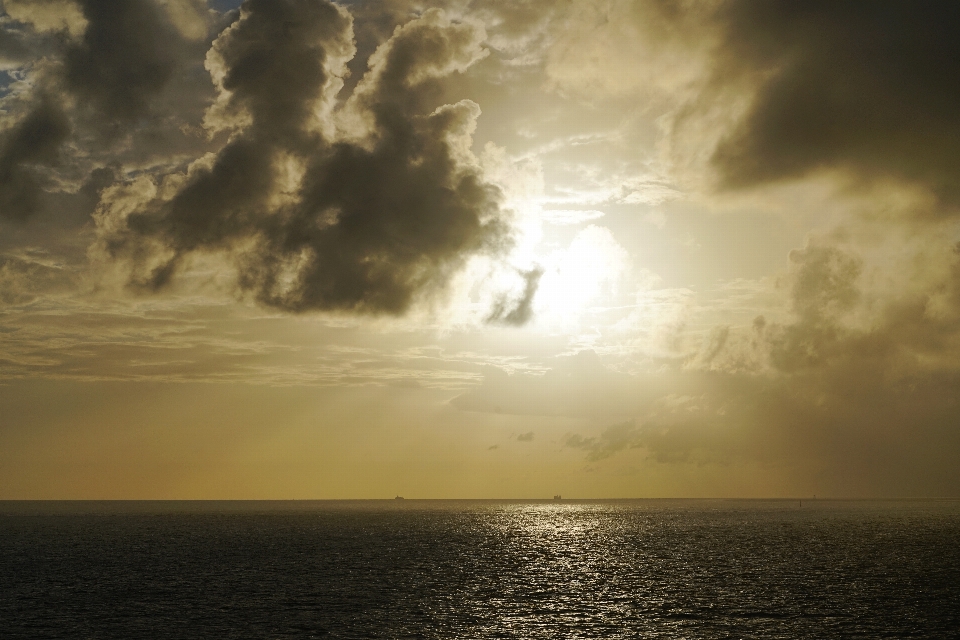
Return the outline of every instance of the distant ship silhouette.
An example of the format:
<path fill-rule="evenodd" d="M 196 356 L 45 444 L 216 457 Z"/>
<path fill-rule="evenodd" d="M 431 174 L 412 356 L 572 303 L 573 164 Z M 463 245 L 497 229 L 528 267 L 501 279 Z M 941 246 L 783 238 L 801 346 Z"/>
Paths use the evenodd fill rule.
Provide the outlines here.
<path fill-rule="evenodd" d="M 401 496 L 397 495 L 395 498 L 395 500 L 403 500 L 405 499 Z"/>
<path fill-rule="evenodd" d="M 560 494 L 558 494 L 553 496 L 553 500 L 558 501 L 559 501 L 562 499 Z"/>

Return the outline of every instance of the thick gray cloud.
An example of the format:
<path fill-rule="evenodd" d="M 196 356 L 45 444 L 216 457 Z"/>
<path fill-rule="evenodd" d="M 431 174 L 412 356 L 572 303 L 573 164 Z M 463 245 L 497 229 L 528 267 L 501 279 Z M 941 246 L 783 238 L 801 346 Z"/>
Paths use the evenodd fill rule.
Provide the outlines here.
<path fill-rule="evenodd" d="M 129 224 L 134 236 L 160 236 L 175 252 L 174 258 L 151 273 L 148 285 L 155 287 L 166 285 L 178 262 L 185 253 L 204 247 L 211 248 L 226 246 L 234 239 L 259 234 L 265 221 L 276 180 L 275 158 L 280 151 L 311 153 L 321 142 L 316 134 L 306 131 L 307 122 L 327 80 L 325 45 L 336 39 L 348 39 L 349 20 L 333 4 L 314 2 L 251 2 L 246 3 L 244 16 L 222 34 L 213 47 L 224 63 L 223 87 L 227 117 L 247 117 L 251 122 L 218 153 L 211 167 L 194 172 L 187 184 L 167 202 L 156 203 L 130 217 Z"/>
<path fill-rule="evenodd" d="M 55 166 L 60 161 L 60 147 L 70 134 L 71 128 L 68 118 L 58 103 L 47 96 L 42 96 L 25 116 L 0 136 L 0 219 L 23 221 L 39 209 L 45 180 L 44 168 Z"/>
<path fill-rule="evenodd" d="M 742 122 L 719 146 L 713 158 L 726 187 L 741 187 L 801 176 L 822 169 L 843 169 L 862 179 L 893 178 L 921 184 L 954 205 L 960 197 L 960 179 L 956 170 L 960 156 L 960 79 L 960 5 L 936 0 L 863 2 L 827 0 L 806 2 L 741 0 L 721 3 L 715 18 L 723 36 L 715 61 L 717 84 L 742 81 L 757 83 L 756 98 Z"/>
<path fill-rule="evenodd" d="M 172 24 L 169 13 L 150 0 L 125 0 L 114 2 L 90 0 L 76 3 L 58 1 L 5 3 L 7 12 L 0 38 L 0 57 L 15 61 L 17 86 L 4 99 L 4 110 L 12 114 L 6 131 L 0 134 L 0 218 L 22 222 L 43 211 L 58 213 L 67 228 L 75 228 L 74 210 L 86 209 L 85 222 L 89 222 L 88 190 L 76 188 L 91 181 L 101 183 L 105 166 L 116 165 L 118 169 L 124 161 L 161 164 L 179 147 L 198 145 L 188 141 L 183 129 L 192 115 L 198 125 L 204 99 L 188 74 L 200 66 L 204 43 L 189 43 Z M 171 86 L 177 86 L 174 95 L 164 96 Z M 186 60 L 195 57 L 192 70 Z"/>
<path fill-rule="evenodd" d="M 80 41 L 69 45 L 64 55 L 64 84 L 80 100 L 81 108 L 91 110 L 98 121 L 105 126 L 116 121 L 130 121 L 147 115 L 152 101 L 170 81 L 177 67 L 177 58 L 183 47 L 182 39 L 155 3 L 145 0 L 82 0 L 80 3 L 87 26 Z"/>
<path fill-rule="evenodd" d="M 480 109 L 470 101 L 438 106 L 442 78 L 469 66 L 482 56 L 482 29 L 472 24 L 451 22 L 439 11 L 430 11 L 400 28 L 373 55 L 370 69 L 339 112 L 322 115 L 353 52 L 351 16 L 331 3 L 309 0 L 274 2 L 250 0 L 243 5 L 241 19 L 221 35 L 213 47 L 222 62 L 222 103 L 211 113 L 236 132 L 209 167 L 195 169 L 172 199 L 152 201 L 130 216 L 123 231 L 108 238 L 107 245 L 115 255 L 136 256 L 142 243 L 159 240 L 170 255 L 159 264 L 140 266 L 139 283 L 154 289 L 167 285 L 188 253 L 204 250 L 231 250 L 240 266 L 239 285 L 265 304 L 294 311 L 314 309 L 398 313 L 407 309 L 418 294 L 442 286 L 467 255 L 498 249 L 505 239 L 498 189 L 485 181 L 469 150 L 469 139 Z M 347 133 L 331 132 L 330 120 L 338 120 Z M 290 183 L 290 167 L 303 174 Z"/>

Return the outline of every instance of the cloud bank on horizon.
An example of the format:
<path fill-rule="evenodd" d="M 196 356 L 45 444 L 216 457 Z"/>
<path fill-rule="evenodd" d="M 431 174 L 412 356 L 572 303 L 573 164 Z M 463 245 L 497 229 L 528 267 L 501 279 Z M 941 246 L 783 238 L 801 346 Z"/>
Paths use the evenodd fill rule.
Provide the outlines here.
<path fill-rule="evenodd" d="M 217 367 L 225 379 L 342 384 L 362 367 L 457 391 L 452 406 L 466 412 L 556 416 L 579 421 L 552 440 L 523 428 L 512 440 L 574 452 L 592 466 L 637 456 L 661 465 L 781 465 L 803 487 L 822 481 L 851 491 L 950 495 L 960 490 L 960 11 L 952 2 L 573 0 L 450 0 L 429 5 L 413 1 L 248 0 L 236 9 L 200 0 L 4 0 L 0 17 L 0 362 L 6 379 L 140 379 L 149 375 L 129 362 L 175 362 L 149 341 L 191 335 L 184 363 L 150 369 L 179 381 L 207 380 Z M 203 315 L 225 308 L 315 317 L 376 332 L 367 319 L 400 318 L 399 333 L 425 330 L 429 343 L 460 340 L 437 359 L 384 344 L 379 355 L 340 350 L 336 365 L 300 357 L 251 330 L 243 362 L 226 346 Z M 524 331 L 529 341 L 507 354 L 481 336 Z M 142 309 L 155 305 L 162 323 L 148 324 Z"/>

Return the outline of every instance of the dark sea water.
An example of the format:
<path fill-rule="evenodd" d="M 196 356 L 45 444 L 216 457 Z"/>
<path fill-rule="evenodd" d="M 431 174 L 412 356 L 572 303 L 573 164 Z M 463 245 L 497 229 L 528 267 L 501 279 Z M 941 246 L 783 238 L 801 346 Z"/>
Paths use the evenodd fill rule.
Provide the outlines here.
<path fill-rule="evenodd" d="M 0 503 L 0 638 L 805 638 L 960 638 L 960 503 L 952 501 L 871 502 L 793 501 L 452 502 L 410 501 L 240 503 Z"/>

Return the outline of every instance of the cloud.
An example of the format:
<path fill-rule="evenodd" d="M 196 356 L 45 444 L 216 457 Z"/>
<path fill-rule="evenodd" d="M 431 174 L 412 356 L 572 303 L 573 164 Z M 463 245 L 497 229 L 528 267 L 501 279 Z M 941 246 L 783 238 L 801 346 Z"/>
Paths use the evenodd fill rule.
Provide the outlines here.
<path fill-rule="evenodd" d="M 578 210 L 556 209 L 547 209 L 542 212 L 542 219 L 546 222 L 556 225 L 574 225 L 598 219 L 604 216 L 604 212 L 597 210 Z"/>
<path fill-rule="evenodd" d="M 166 12 L 171 22 L 184 37 L 193 40 L 201 39 L 206 35 L 208 28 L 209 12 L 206 0 L 157 0 Z"/>
<path fill-rule="evenodd" d="M 700 60 L 690 52 L 699 44 L 697 26 L 708 3 L 697 4 L 656 0 L 626 3 L 607 0 L 596 0 L 589 2 L 564 3 L 558 11 L 556 3 L 550 3 L 555 13 L 548 29 L 552 37 L 546 38 L 545 71 L 549 86 L 562 94 L 568 94 L 589 101 L 610 97 L 635 97 L 639 94 L 671 93 L 683 89 L 700 71 Z"/>
<path fill-rule="evenodd" d="M 401 0 L 340 5 L 320 0 L 249 0 L 242 10 L 211 11 L 199 0 L 5 1 L 0 31 L 0 350 L 4 379 L 25 377 L 310 385 L 364 385 L 457 392 L 452 408 L 499 413 L 526 426 L 553 423 L 572 452 L 602 465 L 725 465 L 743 460 L 850 492 L 957 493 L 955 462 L 960 452 L 960 234 L 950 208 L 957 203 L 956 10 L 944 3 L 702 2 L 445 2 L 446 13 Z M 399 314 L 425 303 L 453 299 L 442 322 L 459 349 L 413 353 L 391 348 L 427 337 L 423 317 L 395 320 L 297 319 L 222 299 L 234 292 L 281 311 Z M 738 273 L 731 264 L 797 244 L 811 221 L 844 227 L 782 255 L 783 274 Z M 109 278 L 116 275 L 150 297 L 113 296 Z M 687 177 L 706 167 L 717 173 L 722 195 Z M 681 237 L 704 248 L 689 261 L 673 253 Z M 480 162 L 471 146 L 479 122 L 490 141 Z M 607 207 L 610 228 L 563 229 L 601 217 Z M 714 279 L 731 273 L 751 280 L 743 291 Z M 522 333 L 498 328 L 529 324 L 536 311 L 540 322 Z M 831 188 L 836 178 L 869 190 Z M 644 265 L 664 274 L 663 284 L 645 274 Z M 327 345 L 334 333 L 354 350 Z"/>
<path fill-rule="evenodd" d="M 0 69 L 13 68 L 24 62 L 30 58 L 31 54 L 30 46 L 23 34 L 18 30 L 14 29 L 12 25 L 6 21 L 0 22 L 4 27 L 0 32 Z"/>
<path fill-rule="evenodd" d="M 814 237 L 790 255 L 789 270 L 779 279 L 787 294 L 788 315 L 761 317 L 746 327 L 721 325 L 704 332 L 701 349 L 675 360 L 656 360 L 628 375 L 611 369 L 621 358 L 586 352 L 570 358 L 557 358 L 542 376 L 485 371 L 483 383 L 451 402 L 462 410 L 549 416 L 595 424 L 569 432 L 562 444 L 598 464 L 617 457 L 639 466 L 676 465 L 678 469 L 708 466 L 755 465 L 780 468 L 782 476 L 814 493 L 841 495 L 954 495 L 958 489 L 954 460 L 960 453 L 960 366 L 960 250 L 947 233 L 934 229 L 912 241 L 923 249 L 922 257 L 904 248 L 904 240 L 889 240 L 902 249 L 894 262 L 888 247 L 863 245 L 847 232 Z"/>
<path fill-rule="evenodd" d="M 809 243 L 804 249 L 791 251 L 790 258 L 795 268 L 791 294 L 793 310 L 798 317 L 796 322 L 771 330 L 767 335 L 776 336 L 771 344 L 771 359 L 775 366 L 785 371 L 820 363 L 831 348 L 848 333 L 842 322 L 843 316 L 854 307 L 861 295 L 857 282 L 862 270 L 861 260 L 836 246 Z"/>
<path fill-rule="evenodd" d="M 667 185 L 652 181 L 636 181 L 632 184 L 626 184 L 622 187 L 631 191 L 622 200 L 623 203 L 632 204 L 645 204 L 653 206 L 659 205 L 677 199 L 682 196 L 682 193 Z"/>
<path fill-rule="evenodd" d="M 10 17 L 19 22 L 30 24 L 37 32 L 57 31 L 64 30 L 72 36 L 76 36 L 82 33 L 87 25 L 81 9 L 74 0 L 4 0 L 3 9 Z"/>
<path fill-rule="evenodd" d="M 960 199 L 960 180 L 953 169 L 960 154 L 960 118 L 953 106 L 960 98 L 956 77 L 960 74 L 960 43 L 956 31 L 960 10 L 951 3 L 928 0 L 904 3 L 891 0 L 864 3 L 727 0 L 694 3 L 656 0 L 626 3 L 601 0 L 568 4 L 550 12 L 541 50 L 548 89 L 594 104 L 610 104 L 629 95 L 640 108 L 657 112 L 664 136 L 660 143 L 661 158 L 675 183 L 705 188 L 700 173 L 706 163 L 721 190 L 735 191 L 829 173 L 847 183 L 870 188 L 886 182 L 921 186 L 954 210 Z M 640 203 L 659 196 L 653 193 L 633 196 Z"/>
<path fill-rule="evenodd" d="M 779 324 L 760 317 L 753 323 L 751 340 L 734 341 L 732 332 L 723 340 L 705 345 L 720 370 L 735 371 L 731 364 L 745 361 L 742 351 L 754 351 L 753 362 L 765 360 L 770 370 L 756 369 L 741 380 L 757 376 L 754 391 L 727 405 L 727 413 L 749 411 L 753 423 L 779 431 L 781 440 L 831 466 L 833 474 L 846 465 L 852 474 L 881 492 L 942 494 L 957 490 L 945 460 L 960 451 L 960 434 L 954 426 L 960 421 L 960 402 L 954 386 L 960 377 L 960 251 L 941 238 L 931 237 L 922 257 L 908 253 L 903 264 L 883 264 L 884 270 L 868 269 L 870 256 L 860 256 L 846 243 L 836 238 L 812 238 L 805 247 L 791 253 L 790 285 L 793 320 Z M 911 286 L 891 286 L 886 271 L 903 271 Z"/>
<path fill-rule="evenodd" d="M 488 367 L 483 370 L 484 376 L 481 384 L 451 400 L 451 405 L 461 410 L 522 415 L 606 416 L 610 414 L 623 415 L 624 407 L 615 402 L 597 404 L 597 398 L 613 395 L 619 397 L 633 392 L 633 379 L 629 376 L 617 373 L 605 367 L 596 352 L 584 350 L 574 355 L 555 358 L 549 371 L 543 374 L 516 373 L 510 376 L 498 367 Z M 647 395 L 641 392 L 637 398 Z"/>
<path fill-rule="evenodd" d="M 527 271 L 519 272 L 524 284 L 520 297 L 513 300 L 506 296 L 501 296 L 494 304 L 493 308 L 487 318 L 487 322 L 511 326 L 523 326 L 533 318 L 533 302 L 537 292 L 539 281 L 545 271 L 540 267 L 535 267 Z"/>
<path fill-rule="evenodd" d="M 960 39 L 956 38 L 960 8 L 952 3 L 925 1 L 904 3 L 888 0 L 873 2 L 725 2 L 715 15 L 721 43 L 714 56 L 716 84 L 752 83 L 753 100 L 741 122 L 720 142 L 712 158 L 725 186 L 736 188 L 801 177 L 824 168 L 847 171 L 859 179 L 870 181 L 892 178 L 925 186 L 947 203 L 958 204 L 960 184 L 955 168 L 960 152 L 960 115 L 954 107 L 960 98 Z"/>
<path fill-rule="evenodd" d="M 56 165 L 60 158 L 60 148 L 70 134 L 71 126 L 66 115 L 57 102 L 47 96 L 41 96 L 29 112 L 18 122 L 0 135 L 0 218 L 23 221 L 39 210 L 43 187 L 47 177 L 42 170 Z"/>
<path fill-rule="evenodd" d="M 76 285 L 76 276 L 55 261 L 50 260 L 48 256 L 34 252 L 24 252 L 19 255 L 0 255 L 0 306 L 27 304 L 48 293 L 58 291 L 65 291 Z"/>
<path fill-rule="evenodd" d="M 419 297 L 442 289 L 468 255 L 498 251 L 508 240 L 500 209 L 501 191 L 485 181 L 469 145 L 480 107 L 468 100 L 437 106 L 442 79 L 462 71 L 484 56 L 482 28 L 472 23 L 451 21 L 442 11 L 432 10 L 400 27 L 372 55 L 368 72 L 339 110 L 331 108 L 353 53 L 351 15 L 332 3 L 312 1 L 267 2 L 252 0 L 244 5 L 240 19 L 218 38 L 207 61 L 221 96 L 208 114 L 208 126 L 235 131 L 230 141 L 215 156 L 197 161 L 187 174 L 169 178 L 181 185 L 168 199 L 161 193 L 119 220 L 106 201 L 100 214 L 103 250 L 110 255 L 132 261 L 134 282 L 154 290 L 169 284 L 187 256 L 196 252 L 227 251 L 238 264 L 240 289 L 251 292 L 261 303 L 291 311 L 336 310 L 370 313 L 402 313 Z"/>
<path fill-rule="evenodd" d="M 64 84 L 81 102 L 83 108 L 92 111 L 99 122 L 106 125 L 117 120 L 127 122 L 148 115 L 151 103 L 171 80 L 178 65 L 178 54 L 182 47 L 181 37 L 155 4 L 146 0 L 118 0 L 108 3 L 101 0 L 79 0 L 86 26 L 81 39 L 67 46 L 64 56 Z"/>
<path fill-rule="evenodd" d="M 144 173 L 170 164 L 182 166 L 184 153 L 195 153 L 206 144 L 194 132 L 210 90 L 197 83 L 198 60 L 205 48 L 206 17 L 202 17 L 203 34 L 189 28 L 191 40 L 184 37 L 171 20 L 175 14 L 182 23 L 190 9 L 199 7 L 194 0 L 122 0 L 117 2 L 40 0 L 33 2 L 6 2 L 0 54 L 11 67 L 2 97 L 5 129 L 0 136 L 0 218 L 22 221 L 40 216 L 51 233 L 59 225 L 76 231 L 78 210 L 86 210 L 84 222 L 89 222 L 90 208 L 82 185 L 108 167 L 118 177 L 125 172 Z"/>
<path fill-rule="evenodd" d="M 563 441 L 564 445 L 571 448 L 584 450 L 589 460 L 595 461 L 608 458 L 628 448 L 640 446 L 637 429 L 633 421 L 628 421 L 623 423 L 610 426 L 602 430 L 598 436 L 585 438 L 578 434 L 568 434 Z"/>

